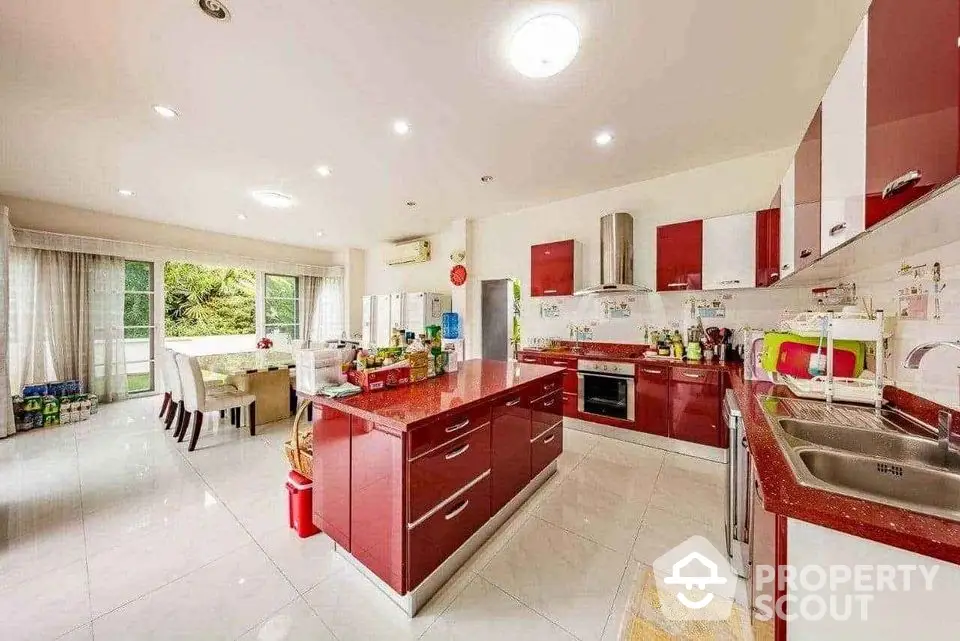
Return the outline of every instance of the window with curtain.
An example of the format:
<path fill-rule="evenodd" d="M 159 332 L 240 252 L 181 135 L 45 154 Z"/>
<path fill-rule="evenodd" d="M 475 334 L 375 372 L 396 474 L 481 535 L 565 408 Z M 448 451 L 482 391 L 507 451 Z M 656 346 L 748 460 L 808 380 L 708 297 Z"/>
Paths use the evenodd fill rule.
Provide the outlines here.
<path fill-rule="evenodd" d="M 299 279 L 294 276 L 264 274 L 264 303 L 265 329 L 266 335 L 279 334 L 284 334 L 293 339 L 301 338 L 300 315 L 300 302 Z"/>
<path fill-rule="evenodd" d="M 153 391 L 155 386 L 154 302 L 154 263 L 126 260 L 125 266 L 124 305 L 123 330 L 128 392 L 137 393 Z"/>

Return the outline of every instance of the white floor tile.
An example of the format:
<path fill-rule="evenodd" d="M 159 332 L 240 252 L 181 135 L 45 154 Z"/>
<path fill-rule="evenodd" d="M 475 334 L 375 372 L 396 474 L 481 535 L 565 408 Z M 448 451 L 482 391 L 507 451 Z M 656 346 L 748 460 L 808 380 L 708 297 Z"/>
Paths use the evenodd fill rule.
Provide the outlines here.
<path fill-rule="evenodd" d="M 722 527 L 650 505 L 646 510 L 632 551 L 633 558 L 638 562 L 652 565 L 656 559 L 674 547 L 686 541 L 689 537 L 697 535 L 704 536 L 722 553 L 726 547 Z"/>
<path fill-rule="evenodd" d="M 0 589 L 4 589 L 26 580 L 42 577 L 78 561 L 83 561 L 85 557 L 84 537 L 82 521 L 78 520 L 67 524 L 51 522 L 44 528 L 37 528 L 32 535 L 0 542 Z"/>
<path fill-rule="evenodd" d="M 476 577 L 421 638 L 425 641 L 489 641 L 495 639 L 514 639 L 526 641 L 576 641 L 574 637 L 555 624 L 480 577 Z"/>
<path fill-rule="evenodd" d="M 0 625 L 3 641 L 36 641 L 46 639 L 54 639 L 91 620 L 87 587 L 87 574 L 85 562 L 80 561 L 53 569 L 33 579 L 27 580 L 0 590 Z"/>
<path fill-rule="evenodd" d="M 334 542 L 322 532 L 306 538 L 300 538 L 293 529 L 283 526 L 268 533 L 257 535 L 256 541 L 298 591 L 306 592 L 329 576 L 338 569 L 339 556 L 334 549 Z"/>
<path fill-rule="evenodd" d="M 270 616 L 240 637 L 237 641 L 337 641 L 318 615 L 312 610 L 302 598 L 299 597 Z"/>
<path fill-rule="evenodd" d="M 481 576 L 583 640 L 588 641 L 599 639 L 616 595 L 617 589 L 628 555 L 614 551 L 534 517 L 530 520 L 481 573 Z"/>
<path fill-rule="evenodd" d="M 58 638 L 57 641 L 94 641 L 93 632 L 91 623 L 79 627 Z"/>
<path fill-rule="evenodd" d="M 94 621 L 94 634 L 97 641 L 128 641 L 133 633 L 138 641 L 179 639 L 234 640 L 296 597 L 296 592 L 258 547 L 252 543 L 196 571 Z"/>
<path fill-rule="evenodd" d="M 723 485 L 699 482 L 673 468 L 663 470 L 657 482 L 650 500 L 650 505 L 668 511 L 696 520 L 701 521 L 715 527 L 722 527 L 725 513 L 725 490 Z"/>

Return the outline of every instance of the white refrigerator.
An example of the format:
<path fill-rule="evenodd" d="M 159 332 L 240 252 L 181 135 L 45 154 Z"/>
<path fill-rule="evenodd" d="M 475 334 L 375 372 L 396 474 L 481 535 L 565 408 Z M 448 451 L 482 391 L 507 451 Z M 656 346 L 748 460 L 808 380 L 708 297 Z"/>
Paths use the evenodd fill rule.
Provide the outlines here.
<path fill-rule="evenodd" d="M 399 293 L 364 296 L 362 312 L 362 347 L 376 346 L 381 347 L 389 346 L 393 329 L 400 329 L 420 335 L 426 333 L 426 326 L 441 324 L 442 314 L 451 310 L 452 301 L 450 296 L 436 293 L 414 292 L 416 293 Z"/>
<path fill-rule="evenodd" d="M 403 305 L 404 313 L 403 317 L 404 329 L 417 335 L 426 333 L 426 327 L 430 325 L 441 325 L 442 314 L 451 311 L 452 301 L 450 295 L 418 292 L 403 294 L 404 300 Z"/>

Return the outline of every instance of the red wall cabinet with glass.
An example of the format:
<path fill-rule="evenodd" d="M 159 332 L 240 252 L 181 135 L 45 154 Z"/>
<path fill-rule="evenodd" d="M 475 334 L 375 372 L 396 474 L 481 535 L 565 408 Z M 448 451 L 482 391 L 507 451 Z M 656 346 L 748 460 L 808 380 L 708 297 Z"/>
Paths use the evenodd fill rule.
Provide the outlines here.
<path fill-rule="evenodd" d="M 657 227 L 657 291 L 701 290 L 702 284 L 703 220 L 690 221 Z"/>
<path fill-rule="evenodd" d="M 906 205 L 954 178 L 958 172 L 958 108 L 960 104 L 960 58 L 957 53 L 960 34 L 960 4 L 955 0 L 873 0 L 867 18 L 866 192 L 866 228 L 874 226 Z"/>
<path fill-rule="evenodd" d="M 720 371 L 695 368 L 672 367 L 669 395 L 671 412 L 670 435 L 673 438 L 715 447 L 727 447 L 727 438 L 720 417 L 721 401 Z"/>
<path fill-rule="evenodd" d="M 574 294 L 579 286 L 578 277 L 579 271 L 577 243 L 573 240 L 567 240 L 531 246 L 531 257 L 530 294 L 533 297 L 546 296 L 565 296 Z"/>

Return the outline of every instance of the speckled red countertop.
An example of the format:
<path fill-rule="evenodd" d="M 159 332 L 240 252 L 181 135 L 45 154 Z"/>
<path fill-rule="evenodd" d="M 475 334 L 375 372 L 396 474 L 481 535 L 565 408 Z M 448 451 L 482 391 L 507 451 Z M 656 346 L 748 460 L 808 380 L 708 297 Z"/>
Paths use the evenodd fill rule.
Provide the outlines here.
<path fill-rule="evenodd" d="M 545 377 L 563 372 L 563 368 L 543 365 L 474 359 L 460 363 L 458 371 L 404 386 L 366 393 L 342 399 L 332 399 L 321 396 L 314 396 L 315 401 L 323 405 L 403 431 L 419 423 L 439 417 L 446 413 L 467 408 L 484 400 Z"/>
<path fill-rule="evenodd" d="M 763 495 L 765 509 L 774 513 L 945 561 L 960 564 L 960 523 L 856 498 L 845 496 L 799 484 L 766 419 L 757 397 L 766 395 L 792 397 L 791 393 L 784 387 L 766 383 L 743 380 L 741 373 L 735 370 L 730 372 L 731 387 L 736 395 L 743 415 L 749 447 Z"/>
<path fill-rule="evenodd" d="M 587 347 L 577 351 L 569 349 L 551 349 L 547 350 L 531 349 L 524 349 L 519 351 L 520 355 L 532 355 L 540 357 L 575 358 L 585 360 L 592 360 L 628 362 L 639 364 L 660 365 L 720 370 L 725 370 L 731 368 L 739 368 L 740 364 L 730 362 L 722 363 L 718 360 L 706 361 L 688 361 L 668 358 L 648 357 L 641 355 L 646 346 L 638 345 L 632 345 L 630 350 L 622 350 L 618 353 L 612 351 L 591 349 Z"/>

